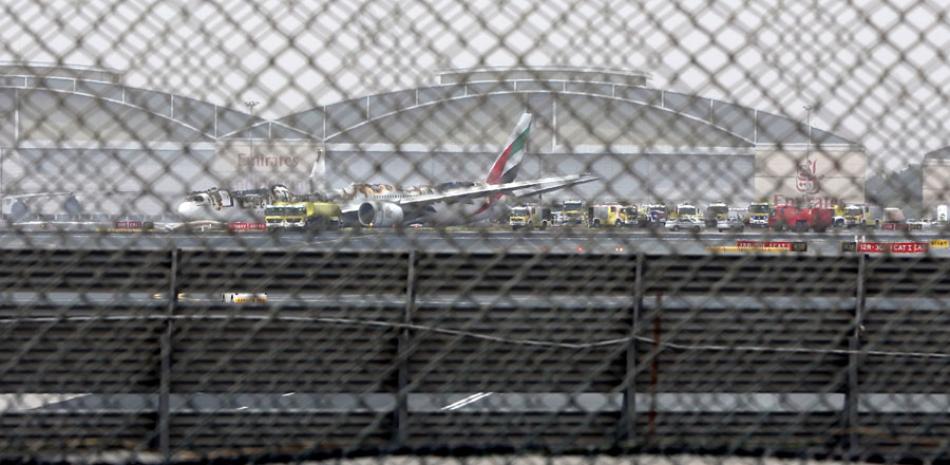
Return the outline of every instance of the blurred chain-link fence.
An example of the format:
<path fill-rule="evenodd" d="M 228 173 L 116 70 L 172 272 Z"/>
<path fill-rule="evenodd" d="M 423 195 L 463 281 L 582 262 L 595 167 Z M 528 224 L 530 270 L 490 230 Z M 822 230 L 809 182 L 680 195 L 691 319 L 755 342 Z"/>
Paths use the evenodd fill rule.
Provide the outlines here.
<path fill-rule="evenodd" d="M 404 455 L 415 464 L 430 455 L 481 455 L 488 462 L 579 454 L 594 462 L 610 455 L 686 453 L 926 462 L 950 459 L 950 353 L 942 346 L 950 332 L 947 128 L 946 6 L 938 2 L 609 2 L 115 2 L 6 2 L 0 21 L 0 454 L 0 461 L 272 461 Z"/>

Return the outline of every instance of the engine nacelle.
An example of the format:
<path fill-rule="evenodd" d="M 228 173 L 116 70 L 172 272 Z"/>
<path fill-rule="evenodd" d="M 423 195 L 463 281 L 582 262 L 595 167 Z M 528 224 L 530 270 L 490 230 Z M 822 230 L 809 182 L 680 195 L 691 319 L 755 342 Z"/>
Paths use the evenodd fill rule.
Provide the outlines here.
<path fill-rule="evenodd" d="M 68 215 L 76 216 L 82 214 L 83 210 L 82 206 L 79 201 L 75 195 L 70 195 L 64 202 L 63 207 L 65 211 Z"/>
<path fill-rule="evenodd" d="M 16 221 L 21 219 L 25 217 L 30 213 L 30 208 L 20 199 L 16 199 L 12 204 L 10 208 L 9 217 L 11 220 Z"/>
<path fill-rule="evenodd" d="M 363 226 L 386 227 L 401 224 L 404 218 L 404 211 L 399 205 L 389 202 L 364 202 L 359 206 L 357 214 L 359 223 Z"/>

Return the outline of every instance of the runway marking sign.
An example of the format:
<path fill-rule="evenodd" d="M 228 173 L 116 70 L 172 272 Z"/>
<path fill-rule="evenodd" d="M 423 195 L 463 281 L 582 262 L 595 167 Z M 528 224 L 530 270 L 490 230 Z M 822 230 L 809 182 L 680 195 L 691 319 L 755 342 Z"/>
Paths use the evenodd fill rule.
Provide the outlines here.
<path fill-rule="evenodd" d="M 950 240 L 944 239 L 935 239 L 930 241 L 930 247 L 936 249 L 945 249 L 950 248 Z"/>
<path fill-rule="evenodd" d="M 139 221 L 116 221 L 114 225 L 115 229 L 124 230 L 139 229 L 143 228 L 143 222 Z"/>
<path fill-rule="evenodd" d="M 926 242 L 860 242 L 856 243 L 850 243 L 854 247 L 854 251 L 860 253 L 879 253 L 902 254 L 909 254 L 924 253 L 928 252 L 930 244 Z M 849 243 L 844 243 L 842 249 L 848 252 L 851 247 L 845 245 Z"/>
<path fill-rule="evenodd" d="M 240 232 L 263 231 L 267 231 L 266 223 L 245 222 L 230 222 L 228 225 L 229 230 L 233 232 Z"/>
<path fill-rule="evenodd" d="M 705 249 L 712 253 L 785 253 L 790 251 L 787 247 L 773 247 L 751 246 L 710 246 Z"/>
<path fill-rule="evenodd" d="M 763 241 L 741 240 L 736 240 L 736 247 L 740 248 L 757 249 L 779 249 L 796 252 L 803 252 L 807 251 L 807 242 L 801 241 Z"/>

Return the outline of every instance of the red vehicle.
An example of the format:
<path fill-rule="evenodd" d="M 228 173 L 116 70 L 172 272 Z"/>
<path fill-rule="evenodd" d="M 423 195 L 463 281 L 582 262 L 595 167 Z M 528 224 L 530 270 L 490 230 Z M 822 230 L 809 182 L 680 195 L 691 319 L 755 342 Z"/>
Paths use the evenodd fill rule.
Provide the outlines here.
<path fill-rule="evenodd" d="M 834 210 L 829 208 L 800 208 L 793 205 L 777 205 L 769 218 L 769 227 L 774 230 L 781 231 L 787 229 L 803 232 L 810 230 L 817 232 L 824 232 L 833 224 Z"/>

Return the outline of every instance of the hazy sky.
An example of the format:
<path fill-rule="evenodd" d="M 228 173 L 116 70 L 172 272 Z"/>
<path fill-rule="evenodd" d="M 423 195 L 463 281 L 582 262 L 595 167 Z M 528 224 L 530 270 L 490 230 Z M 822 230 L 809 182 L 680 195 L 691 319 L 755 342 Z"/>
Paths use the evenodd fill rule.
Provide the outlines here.
<path fill-rule="evenodd" d="M 453 67 L 563 64 L 620 68 L 651 72 L 653 87 L 690 92 L 805 119 L 804 104 L 818 104 L 812 123 L 861 142 L 877 160 L 893 168 L 921 158 L 924 152 L 950 143 L 947 105 L 950 92 L 950 68 L 944 51 L 950 49 L 949 1 L 814 0 L 688 1 L 439 0 L 329 1 L 105 1 L 6 0 L 0 19 L 0 59 L 37 61 L 106 66 L 126 71 L 126 84 L 170 91 L 237 107 L 245 100 L 262 100 L 256 112 L 270 118 L 352 96 L 434 82 L 434 70 Z"/>

